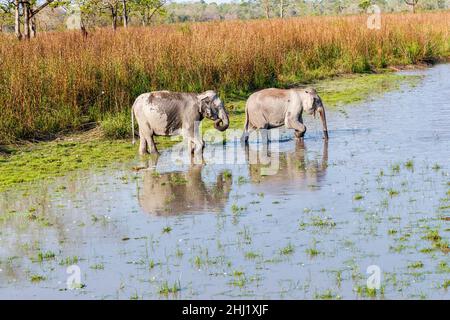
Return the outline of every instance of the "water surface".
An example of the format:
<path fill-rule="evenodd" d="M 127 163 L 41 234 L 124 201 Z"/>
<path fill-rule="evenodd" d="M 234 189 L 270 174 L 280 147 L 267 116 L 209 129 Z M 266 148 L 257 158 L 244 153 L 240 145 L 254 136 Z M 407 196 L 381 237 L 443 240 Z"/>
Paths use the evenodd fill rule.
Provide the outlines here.
<path fill-rule="evenodd" d="M 307 134 L 303 143 L 291 140 L 271 144 L 270 158 L 278 160 L 276 170 L 267 175 L 267 164 L 257 156 L 258 143 L 251 144 L 248 154 L 236 144 L 208 145 L 205 151 L 205 166 L 173 163 L 173 154 L 166 150 L 155 164 L 151 159 L 147 170 L 133 171 L 132 167 L 142 165 L 140 160 L 122 164 L 119 169 L 74 173 L 50 183 L 43 182 L 24 191 L 13 191 L 0 194 L 0 298 L 184 299 L 272 298 L 277 299 L 330 298 L 430 298 L 449 299 L 450 260 L 448 254 L 449 233 L 450 83 L 450 65 L 439 65 L 426 70 L 406 72 L 423 76 L 418 85 L 403 84 L 400 89 L 368 101 L 327 111 L 331 139 L 327 143 L 321 138 L 320 121 L 306 116 Z M 372 265 L 379 267 L 381 274 L 381 287 L 374 296 L 366 290 L 367 268 Z M 79 266 L 82 286 L 75 290 L 67 290 L 67 266 Z M 220 164 L 222 158 L 237 157 L 235 163 Z"/>

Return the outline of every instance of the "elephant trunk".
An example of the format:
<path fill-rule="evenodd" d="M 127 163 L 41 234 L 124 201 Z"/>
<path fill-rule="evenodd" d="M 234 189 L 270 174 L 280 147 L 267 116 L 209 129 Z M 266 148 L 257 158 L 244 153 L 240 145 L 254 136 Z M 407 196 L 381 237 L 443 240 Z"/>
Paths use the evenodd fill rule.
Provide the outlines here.
<path fill-rule="evenodd" d="M 225 110 L 224 109 L 220 109 L 218 117 L 218 119 L 214 121 L 214 126 L 217 130 L 221 131 L 225 131 L 228 128 L 229 124 L 229 119 L 227 114 Z"/>
<path fill-rule="evenodd" d="M 328 134 L 326 118 L 325 109 L 322 104 L 317 110 L 318 111 L 322 122 L 324 137 L 325 140 L 328 140 Z"/>

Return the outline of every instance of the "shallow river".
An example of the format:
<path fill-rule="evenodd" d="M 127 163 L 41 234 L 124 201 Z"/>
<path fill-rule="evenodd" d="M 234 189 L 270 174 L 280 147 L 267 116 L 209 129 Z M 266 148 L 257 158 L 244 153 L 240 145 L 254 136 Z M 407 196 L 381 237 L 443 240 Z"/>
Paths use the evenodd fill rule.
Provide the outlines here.
<path fill-rule="evenodd" d="M 322 138 L 319 121 L 305 115 L 308 130 L 303 144 L 288 138 L 270 144 L 270 168 L 264 163 L 259 143 L 251 143 L 248 153 L 237 144 L 208 145 L 205 150 L 205 165 L 189 165 L 174 161 L 174 152 L 164 151 L 157 163 L 149 160 L 149 169 L 136 171 L 132 167 L 142 165 L 139 160 L 118 165 L 111 169 L 77 172 L 48 183 L 44 182 L 25 191 L 6 192 L 0 195 L 0 210 L 6 217 L 0 221 L 0 298 L 62 298 L 143 299 L 312 298 L 450 298 L 450 261 L 449 257 L 450 211 L 450 65 L 439 65 L 426 70 L 403 72 L 423 76 L 416 86 L 404 83 L 399 89 L 365 102 L 327 111 L 331 139 L 326 144 Z M 367 279 L 380 285 L 377 291 L 367 289 Z M 77 289 L 68 288 L 67 283 L 75 279 Z"/>

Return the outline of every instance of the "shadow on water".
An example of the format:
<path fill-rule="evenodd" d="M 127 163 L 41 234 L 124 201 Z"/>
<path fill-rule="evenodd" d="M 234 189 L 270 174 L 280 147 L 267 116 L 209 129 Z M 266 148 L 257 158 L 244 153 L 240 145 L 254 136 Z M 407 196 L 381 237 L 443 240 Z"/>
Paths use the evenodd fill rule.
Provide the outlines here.
<path fill-rule="evenodd" d="M 194 165 L 188 167 L 187 172 L 175 172 L 159 173 L 155 169 L 147 170 L 143 173 L 143 180 L 142 184 L 138 189 L 138 196 L 139 204 L 143 211 L 157 215 L 165 216 L 199 212 L 200 211 L 218 211 L 223 209 L 228 198 L 231 188 L 231 177 L 225 176 L 223 172 L 218 173 L 214 185 L 208 187 L 202 177 L 202 171 L 206 165 Z"/>
<path fill-rule="evenodd" d="M 159 216 L 166 216 L 204 212 L 220 212 L 224 210 L 231 190 L 233 177 L 238 175 L 232 166 L 229 170 L 224 168 L 212 172 L 212 181 L 205 181 L 206 171 L 218 164 L 190 164 L 179 167 L 175 164 L 165 172 L 157 164 L 162 160 L 157 158 L 147 162 L 147 169 L 142 171 L 142 182 L 138 186 L 138 198 L 139 204 L 143 211 Z M 293 141 L 281 143 L 284 151 L 272 152 L 264 148 L 259 144 L 233 150 L 238 153 L 234 158 L 246 159 L 242 166 L 247 168 L 249 180 L 258 190 L 270 192 L 274 188 L 294 185 L 298 188 L 306 188 L 317 187 L 325 177 L 328 161 L 328 142 L 324 140 L 321 158 L 309 159 L 305 141 Z M 206 154 L 212 155 L 229 151 L 225 146 L 207 146 Z M 168 155 L 163 155 L 163 167 L 170 161 Z M 211 156 L 206 156 L 206 161 L 211 160 Z M 239 185 L 239 181 L 234 180 Z"/>
<path fill-rule="evenodd" d="M 311 159 L 308 158 L 307 145 L 304 141 L 294 141 L 294 147 L 287 151 L 274 153 L 270 153 L 270 158 L 278 162 L 276 168 L 268 174 L 264 173 L 268 169 L 267 160 L 251 148 L 247 148 L 247 157 L 249 164 L 249 174 L 251 182 L 256 183 L 265 182 L 261 186 L 262 189 L 272 190 L 278 187 L 285 187 L 289 185 L 294 185 L 298 188 L 302 188 L 313 185 L 318 185 L 324 179 L 328 163 L 328 141 L 324 140 L 321 159 L 319 161 L 317 158 Z M 273 166 L 272 162 L 269 166 Z"/>

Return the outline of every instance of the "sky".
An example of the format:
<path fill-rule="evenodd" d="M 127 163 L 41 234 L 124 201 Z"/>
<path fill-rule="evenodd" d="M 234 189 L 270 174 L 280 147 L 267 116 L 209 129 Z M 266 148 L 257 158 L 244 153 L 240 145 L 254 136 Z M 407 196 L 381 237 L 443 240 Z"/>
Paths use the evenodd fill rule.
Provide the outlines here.
<path fill-rule="evenodd" d="M 239 2 L 241 2 L 238 0 L 205 0 L 206 3 L 213 3 L 211 2 L 220 3 Z M 198 2 L 201 0 L 172 0 L 172 2 L 180 2 L 178 3 L 187 2 Z"/>

